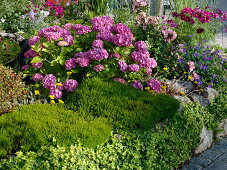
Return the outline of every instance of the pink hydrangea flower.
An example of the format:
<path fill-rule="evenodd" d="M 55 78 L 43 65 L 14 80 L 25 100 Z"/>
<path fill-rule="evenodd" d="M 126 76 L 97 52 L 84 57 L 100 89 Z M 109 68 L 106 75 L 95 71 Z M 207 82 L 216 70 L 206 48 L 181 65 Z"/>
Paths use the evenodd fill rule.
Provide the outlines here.
<path fill-rule="evenodd" d="M 49 74 L 45 76 L 42 81 L 44 88 L 46 88 L 51 89 L 56 87 L 56 78 L 53 74 Z"/>
<path fill-rule="evenodd" d="M 28 70 L 30 66 L 28 65 L 24 65 L 23 67 L 22 65 L 22 70 Z"/>
<path fill-rule="evenodd" d="M 69 43 L 66 41 L 60 41 L 56 44 L 59 46 L 69 46 Z"/>
<path fill-rule="evenodd" d="M 105 66 L 101 64 L 94 66 L 93 69 L 94 70 L 97 72 L 99 72 L 105 70 Z"/>
<path fill-rule="evenodd" d="M 120 46 L 131 46 L 132 44 L 132 40 L 130 36 L 129 35 L 117 34 L 111 37 L 111 43 L 112 41 L 115 45 Z"/>
<path fill-rule="evenodd" d="M 56 99 L 62 98 L 63 94 L 63 92 L 56 88 L 52 88 L 49 93 L 49 95 L 54 96 L 55 100 Z"/>
<path fill-rule="evenodd" d="M 68 29 L 73 29 L 73 25 L 74 26 L 72 23 L 68 23 L 64 25 L 63 24 L 63 28 Z"/>
<path fill-rule="evenodd" d="M 91 32 L 93 30 L 89 27 L 91 26 L 89 26 L 78 24 L 77 24 L 73 26 L 73 29 L 77 31 L 76 34 L 81 35 Z"/>
<path fill-rule="evenodd" d="M 120 23 L 117 24 L 111 27 L 111 31 L 117 33 L 115 34 L 120 34 L 127 35 L 132 39 L 133 38 L 133 34 L 132 34 L 130 29 L 127 25 Z"/>
<path fill-rule="evenodd" d="M 45 36 L 47 41 L 57 40 L 61 38 L 61 33 L 57 32 L 47 32 L 44 34 L 44 38 Z"/>
<path fill-rule="evenodd" d="M 36 44 L 36 42 L 40 41 L 40 37 L 38 36 L 32 36 L 34 37 L 30 38 L 28 44 L 31 46 Z"/>
<path fill-rule="evenodd" d="M 76 61 L 78 61 L 74 58 L 72 58 L 65 61 L 65 69 L 67 70 L 71 70 L 75 68 L 76 68 Z"/>
<path fill-rule="evenodd" d="M 103 31 L 99 32 L 96 36 L 96 39 L 106 40 L 107 41 L 111 41 L 112 37 L 114 36 L 113 33 L 112 33 L 108 30 Z"/>
<path fill-rule="evenodd" d="M 103 48 L 104 46 L 104 42 L 101 40 L 94 40 L 92 44 L 92 47 L 95 48 Z"/>
<path fill-rule="evenodd" d="M 138 72 L 140 68 L 138 64 L 132 64 L 128 66 L 129 71 L 132 72 Z"/>
<path fill-rule="evenodd" d="M 33 77 L 33 81 L 39 81 L 43 80 L 44 76 L 42 74 L 36 73 Z"/>
<path fill-rule="evenodd" d="M 133 81 L 131 84 L 131 86 L 140 90 L 143 90 L 143 86 L 141 82 L 139 81 Z"/>
<path fill-rule="evenodd" d="M 38 55 L 40 54 L 35 51 L 31 49 L 29 50 L 24 53 L 24 57 L 27 58 L 32 58 L 38 56 L 40 56 Z"/>
<path fill-rule="evenodd" d="M 151 68 L 147 68 L 145 72 L 145 74 L 150 75 L 152 75 L 152 69 Z"/>
<path fill-rule="evenodd" d="M 79 57 L 77 58 L 76 59 L 76 63 L 78 63 L 80 67 L 85 67 L 89 66 L 90 58 L 86 57 Z"/>
<path fill-rule="evenodd" d="M 64 84 L 64 88 L 67 92 L 71 92 L 75 91 L 78 85 L 78 82 L 77 81 L 72 79 L 67 79 L 69 80 L 66 80 Z"/>
<path fill-rule="evenodd" d="M 128 66 L 126 62 L 122 60 L 120 60 L 120 62 L 119 60 L 117 64 L 119 68 L 119 69 L 124 72 L 127 70 Z"/>
<path fill-rule="evenodd" d="M 117 82 L 119 82 L 123 84 L 127 84 L 126 80 L 122 78 L 114 78 L 113 80 Z"/>
<path fill-rule="evenodd" d="M 108 52 L 107 51 L 107 50 L 99 48 L 94 48 L 96 49 L 89 50 L 87 56 L 92 60 L 98 60 L 107 59 L 109 56 Z"/>
<path fill-rule="evenodd" d="M 43 62 L 39 62 L 37 63 L 32 63 L 32 66 L 35 68 L 41 68 L 43 66 Z"/>
<path fill-rule="evenodd" d="M 73 36 L 69 35 L 64 37 L 64 41 L 68 42 L 70 46 L 71 45 L 74 43 L 74 39 Z"/>
<path fill-rule="evenodd" d="M 192 72 L 195 68 L 194 62 L 190 61 L 187 63 L 188 65 L 189 72 Z"/>
<path fill-rule="evenodd" d="M 137 41 L 136 43 L 135 41 L 135 46 L 138 51 L 142 52 L 146 52 L 148 47 L 147 46 L 146 42 L 142 41 Z"/>
<path fill-rule="evenodd" d="M 165 41 L 169 43 L 175 39 L 176 39 L 177 35 L 178 34 L 174 31 L 170 29 L 164 29 L 163 28 L 162 33 L 165 39 Z"/>
<path fill-rule="evenodd" d="M 156 92 L 159 92 L 161 89 L 161 85 L 159 81 L 155 79 L 149 79 L 147 82 L 147 86 L 149 87 Z"/>
<path fill-rule="evenodd" d="M 110 29 L 112 26 L 114 22 L 111 17 L 106 16 L 102 16 L 100 17 L 93 17 L 95 18 L 91 19 L 92 28 L 95 32 L 96 31 L 100 32 L 106 30 L 110 30 Z"/>

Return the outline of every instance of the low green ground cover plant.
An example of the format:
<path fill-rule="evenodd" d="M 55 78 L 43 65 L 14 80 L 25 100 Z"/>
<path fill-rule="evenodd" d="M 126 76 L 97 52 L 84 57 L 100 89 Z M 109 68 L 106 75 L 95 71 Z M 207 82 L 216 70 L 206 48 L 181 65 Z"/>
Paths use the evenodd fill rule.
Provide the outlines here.
<path fill-rule="evenodd" d="M 71 109 L 76 111 L 86 117 L 92 116 L 95 117 L 103 117 L 107 118 L 112 125 L 116 128 L 139 129 L 137 128 L 147 129 L 151 128 L 157 121 L 162 121 L 166 119 L 174 116 L 177 112 L 179 106 L 179 102 L 172 97 L 164 94 L 154 95 L 133 88 L 111 80 L 103 79 L 96 77 L 95 78 L 85 79 L 75 92 L 68 94 L 65 100 L 66 105 Z"/>
<path fill-rule="evenodd" d="M 11 113 L 5 114 L 0 116 L 0 157 L 6 156 L 6 154 L 12 154 L 16 151 L 20 150 L 27 151 L 31 150 L 35 151 L 39 150 L 41 146 L 46 145 L 51 145 L 54 139 L 60 145 L 64 146 L 69 145 L 76 143 L 79 138 L 85 147 L 94 147 L 99 144 L 100 144 L 109 138 L 111 128 L 105 124 L 105 118 L 96 119 L 92 121 L 87 121 L 76 113 L 65 109 L 61 106 L 40 104 L 35 104 L 33 105 L 25 105 L 19 108 L 15 111 Z"/>
<path fill-rule="evenodd" d="M 169 121 L 167 125 L 157 124 L 155 128 L 143 131 L 138 130 L 120 131 L 116 134 L 113 134 L 109 141 L 95 148 L 91 149 L 84 147 L 79 143 L 74 144 L 70 147 L 54 146 L 44 146 L 37 152 L 28 152 L 26 153 L 18 152 L 17 157 L 9 160 L 5 160 L 0 163 L 1 167 L 5 169 L 9 169 L 14 168 L 18 169 L 29 168 L 60 169 L 64 168 L 69 169 L 142 169 L 167 169 L 176 168 L 182 163 L 189 159 L 192 155 L 192 151 L 197 145 L 200 139 L 199 136 L 202 126 L 208 123 L 210 119 L 210 114 L 206 112 L 204 108 L 196 104 L 191 104 L 186 106 L 183 113 L 174 116 L 174 118 Z"/>

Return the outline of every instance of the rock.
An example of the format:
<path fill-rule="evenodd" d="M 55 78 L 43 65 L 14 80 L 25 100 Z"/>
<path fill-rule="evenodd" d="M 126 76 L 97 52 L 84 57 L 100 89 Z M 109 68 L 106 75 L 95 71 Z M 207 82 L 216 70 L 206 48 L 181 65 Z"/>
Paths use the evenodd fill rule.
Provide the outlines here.
<path fill-rule="evenodd" d="M 185 93 L 188 93 L 193 90 L 193 84 L 191 82 L 187 81 L 185 81 L 173 79 L 174 80 L 169 80 L 166 82 L 174 91 L 179 92 L 181 91 Z"/>
<path fill-rule="evenodd" d="M 224 121 L 223 119 L 216 130 L 215 128 L 216 132 L 216 137 L 220 139 L 221 138 L 225 136 L 227 136 L 227 119 L 224 119 Z"/>
<path fill-rule="evenodd" d="M 190 99 L 191 97 L 192 101 L 200 103 L 202 106 L 208 106 L 210 103 L 209 99 L 205 98 L 202 96 L 195 93 L 191 93 L 189 96 Z"/>
<path fill-rule="evenodd" d="M 219 94 L 220 93 L 216 90 L 212 88 L 207 87 L 205 88 L 204 89 L 203 95 L 206 99 L 207 97 L 210 101 L 217 97 Z"/>
<path fill-rule="evenodd" d="M 192 102 L 191 101 L 188 97 L 184 96 L 180 96 L 174 95 L 173 97 L 179 101 L 180 101 L 180 106 L 178 110 L 179 114 L 180 113 L 184 110 L 183 109 L 184 104 L 188 104 Z"/>
<path fill-rule="evenodd" d="M 194 151 L 195 154 L 198 154 L 204 151 L 211 146 L 213 138 L 213 133 L 210 129 L 209 131 L 204 125 L 200 134 L 200 143 L 196 149 Z"/>

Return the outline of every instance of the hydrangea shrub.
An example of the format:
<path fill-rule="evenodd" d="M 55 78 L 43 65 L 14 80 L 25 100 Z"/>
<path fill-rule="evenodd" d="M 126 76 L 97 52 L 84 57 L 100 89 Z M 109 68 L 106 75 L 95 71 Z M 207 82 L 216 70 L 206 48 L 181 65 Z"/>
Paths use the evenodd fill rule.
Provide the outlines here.
<path fill-rule="evenodd" d="M 130 84 L 134 87 L 143 90 L 141 80 L 151 75 L 154 68 L 157 67 L 157 61 L 149 54 L 147 44 L 143 41 L 136 41 L 129 27 L 121 23 L 114 24 L 114 20 L 107 16 L 91 18 L 91 26 L 87 25 L 69 23 L 62 26 L 53 26 L 41 29 L 38 34 L 28 40 L 31 47 L 24 55 L 27 61 L 26 65 L 22 67 L 26 75 L 31 77 L 36 83 L 35 88 L 39 90 L 55 99 L 60 99 L 64 92 L 70 92 L 75 91 L 82 77 L 86 77 L 98 75 L 117 80 L 121 80 Z M 159 88 L 152 88 L 156 91 L 159 91 Z"/>

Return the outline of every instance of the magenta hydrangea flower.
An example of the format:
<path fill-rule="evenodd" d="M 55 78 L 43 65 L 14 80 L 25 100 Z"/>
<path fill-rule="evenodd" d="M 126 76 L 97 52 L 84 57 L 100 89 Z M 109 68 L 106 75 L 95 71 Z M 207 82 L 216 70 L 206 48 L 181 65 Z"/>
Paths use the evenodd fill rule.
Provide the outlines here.
<path fill-rule="evenodd" d="M 47 32 L 44 34 L 44 38 L 45 36 L 47 41 L 58 40 L 60 37 L 61 39 L 61 33 L 57 32 Z"/>
<path fill-rule="evenodd" d="M 75 24 L 73 27 L 73 29 L 77 31 L 76 34 L 81 35 L 91 32 L 93 30 L 89 27 L 91 26 L 88 26 L 80 24 Z"/>
<path fill-rule="evenodd" d="M 120 60 L 120 62 L 119 60 L 117 64 L 119 68 L 119 69 L 124 72 L 127 70 L 128 66 L 126 62 L 122 60 Z"/>
<path fill-rule="evenodd" d="M 141 82 L 139 81 L 133 81 L 131 84 L 131 86 L 137 89 L 142 90 L 143 90 L 143 86 Z"/>
<path fill-rule="evenodd" d="M 65 69 L 67 70 L 71 70 L 75 68 L 76 68 L 76 64 L 77 60 L 74 58 L 72 58 L 65 61 Z"/>
<path fill-rule="evenodd" d="M 104 46 L 104 42 L 101 40 L 94 40 L 92 44 L 92 47 L 95 48 L 103 48 Z"/>
<path fill-rule="evenodd" d="M 135 51 L 131 53 L 131 58 L 133 61 L 137 61 L 140 67 L 145 68 L 153 68 L 157 67 L 157 63 L 155 59 L 150 57 L 149 51 L 148 53 L 147 51 L 142 53 L 143 52 Z"/>
<path fill-rule="evenodd" d="M 76 63 L 78 63 L 80 67 L 85 67 L 89 66 L 90 58 L 86 57 L 79 57 L 77 58 L 76 59 Z"/>
<path fill-rule="evenodd" d="M 38 36 L 32 36 L 34 37 L 30 38 L 28 44 L 31 46 L 36 44 L 36 42 L 40 41 L 40 37 Z"/>
<path fill-rule="evenodd" d="M 95 17 L 92 19 L 91 20 L 92 28 L 94 31 L 98 31 L 98 32 L 106 30 L 110 30 L 110 29 L 112 26 L 114 22 L 111 17 L 106 16 L 102 16 L 100 17 Z"/>
<path fill-rule="evenodd" d="M 136 43 L 135 41 L 135 46 L 138 51 L 142 52 L 146 52 L 148 47 L 147 46 L 146 42 L 142 41 L 137 41 Z"/>
<path fill-rule="evenodd" d="M 140 68 L 138 64 L 132 64 L 128 66 L 129 71 L 132 72 L 138 72 Z"/>
<path fill-rule="evenodd" d="M 131 46 L 132 44 L 132 40 L 130 36 L 129 35 L 117 34 L 111 37 L 111 43 L 112 41 L 115 45 L 120 46 Z"/>
<path fill-rule="evenodd" d="M 126 80 L 122 78 L 114 78 L 113 80 L 117 82 L 119 82 L 123 84 L 127 84 Z"/>
<path fill-rule="evenodd" d="M 62 91 L 65 90 L 64 85 L 65 84 L 61 82 L 57 83 L 61 85 L 57 85 L 59 86 L 57 88 Z"/>
<path fill-rule="evenodd" d="M 149 87 L 156 92 L 159 92 L 161 89 L 161 85 L 159 81 L 155 79 L 149 79 L 147 82 L 147 86 Z"/>
<path fill-rule="evenodd" d="M 73 25 L 74 26 L 72 23 L 68 23 L 64 25 L 63 24 L 63 28 L 68 29 L 73 29 Z"/>
<path fill-rule="evenodd" d="M 70 46 L 71 45 L 74 43 L 74 39 L 73 36 L 69 35 L 64 37 L 64 41 L 68 42 Z"/>
<path fill-rule="evenodd" d="M 42 74 L 36 73 L 33 77 L 33 81 L 39 81 L 43 80 L 44 76 Z"/>
<path fill-rule="evenodd" d="M 96 39 L 106 40 L 107 41 L 111 41 L 112 37 L 114 36 L 113 33 L 112 33 L 108 30 L 103 31 L 99 32 L 96 36 Z"/>
<path fill-rule="evenodd" d="M 93 70 L 96 70 L 94 71 L 99 72 L 105 70 L 105 66 L 101 64 L 99 64 L 95 66 L 94 65 Z"/>
<path fill-rule="evenodd" d="M 116 33 L 117 34 L 122 34 L 127 35 L 131 34 L 131 30 L 130 29 L 127 25 L 120 23 L 117 24 L 111 27 L 111 31 Z"/>
<path fill-rule="evenodd" d="M 32 66 L 35 68 L 41 68 L 43 66 L 43 62 L 39 62 L 37 63 L 32 63 Z"/>
<path fill-rule="evenodd" d="M 56 78 L 53 74 L 49 74 L 45 76 L 42 81 L 44 88 L 46 88 L 51 89 L 56 87 Z"/>
<path fill-rule="evenodd" d="M 147 68 L 145 72 L 145 74 L 150 75 L 152 75 L 152 69 L 151 68 Z"/>
<path fill-rule="evenodd" d="M 98 60 L 107 59 L 109 56 L 108 52 L 107 51 L 107 50 L 99 48 L 94 48 L 96 49 L 89 50 L 87 56 L 92 60 Z"/>
<path fill-rule="evenodd" d="M 189 72 L 192 72 L 195 68 L 194 62 L 190 61 L 187 63 L 188 65 Z"/>
<path fill-rule="evenodd" d="M 49 95 L 54 96 L 55 100 L 56 99 L 62 98 L 63 94 L 63 92 L 56 88 L 52 88 L 49 93 Z"/>
<path fill-rule="evenodd" d="M 28 70 L 30 66 L 28 65 L 24 65 L 23 67 L 22 65 L 22 70 Z"/>
<path fill-rule="evenodd" d="M 68 92 L 70 92 L 71 90 L 71 92 L 75 91 L 78 85 L 78 82 L 77 81 L 72 79 L 69 79 L 65 81 L 64 85 L 64 89 Z"/>
<path fill-rule="evenodd" d="M 29 50 L 24 53 L 24 57 L 27 58 L 32 58 L 38 56 L 40 56 L 38 55 L 40 54 L 35 51 L 31 49 Z"/>

